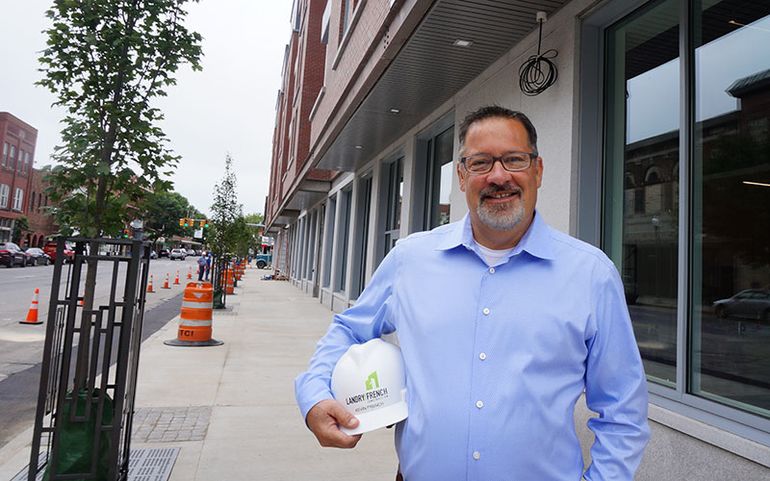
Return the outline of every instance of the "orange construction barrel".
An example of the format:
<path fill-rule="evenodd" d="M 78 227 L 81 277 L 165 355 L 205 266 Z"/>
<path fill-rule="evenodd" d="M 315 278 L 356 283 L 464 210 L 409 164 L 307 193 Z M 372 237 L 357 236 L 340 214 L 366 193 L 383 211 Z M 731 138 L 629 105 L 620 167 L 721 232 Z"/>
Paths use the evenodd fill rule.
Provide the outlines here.
<path fill-rule="evenodd" d="M 224 275 L 224 281 L 225 291 L 227 295 L 233 295 L 234 293 L 235 278 L 234 273 L 232 268 L 227 270 L 226 275 Z"/>
<path fill-rule="evenodd" d="M 212 338 L 213 289 L 212 284 L 207 282 L 189 282 L 185 288 L 180 315 L 177 339 L 164 341 L 164 344 L 174 346 L 213 346 L 222 345 L 223 342 Z"/>

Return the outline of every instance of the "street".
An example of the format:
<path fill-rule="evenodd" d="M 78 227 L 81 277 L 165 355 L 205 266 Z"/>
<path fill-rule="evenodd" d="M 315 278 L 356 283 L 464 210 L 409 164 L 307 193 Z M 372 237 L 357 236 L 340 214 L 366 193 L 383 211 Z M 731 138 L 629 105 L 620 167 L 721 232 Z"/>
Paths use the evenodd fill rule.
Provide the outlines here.
<path fill-rule="evenodd" d="M 20 431 L 30 426 L 33 422 L 38 386 L 53 271 L 53 265 L 11 269 L 0 267 L 0 340 L 0 404 L 4 407 L 0 412 L 0 447 Z M 183 261 L 171 261 L 166 258 L 150 261 L 150 272 L 154 279 L 155 293 L 148 293 L 145 311 L 143 338 L 147 337 L 179 313 L 183 288 L 187 281 L 187 272 L 192 272 L 194 281 L 198 279 L 195 273 L 197 257 L 189 257 Z M 100 266 L 97 279 L 96 303 L 107 302 L 112 266 Z M 40 288 L 38 318 L 45 323 L 38 325 L 23 325 L 18 323 L 27 315 L 35 288 Z M 170 290 L 161 288 L 167 272 L 169 276 Z M 181 286 L 172 285 L 178 269 Z"/>

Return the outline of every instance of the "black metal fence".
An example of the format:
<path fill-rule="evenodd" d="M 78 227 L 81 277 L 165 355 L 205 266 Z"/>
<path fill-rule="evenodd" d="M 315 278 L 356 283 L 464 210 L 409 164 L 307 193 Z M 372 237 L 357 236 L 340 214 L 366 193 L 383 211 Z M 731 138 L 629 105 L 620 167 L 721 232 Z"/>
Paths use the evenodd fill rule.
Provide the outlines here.
<path fill-rule="evenodd" d="M 43 471 L 45 481 L 74 480 L 122 481 L 127 479 L 134 404 L 150 253 L 150 244 L 139 241 L 105 239 L 59 238 L 49 308 L 43 360 L 28 477 L 32 481 Z M 75 254 L 70 264 L 65 265 L 65 242 L 74 246 Z"/>
<path fill-rule="evenodd" d="M 231 255 L 224 254 L 226 255 L 215 256 L 212 261 L 211 281 L 213 285 L 214 295 L 213 305 L 214 309 L 222 309 L 226 308 L 227 291 L 226 286 L 226 280 L 231 270 L 230 263 Z"/>

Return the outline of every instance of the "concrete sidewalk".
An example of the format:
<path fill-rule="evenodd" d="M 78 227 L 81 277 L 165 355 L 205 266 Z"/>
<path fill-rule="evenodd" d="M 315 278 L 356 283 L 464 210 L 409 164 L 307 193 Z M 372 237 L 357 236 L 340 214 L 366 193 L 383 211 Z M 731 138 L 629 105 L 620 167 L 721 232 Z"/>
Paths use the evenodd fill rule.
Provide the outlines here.
<path fill-rule="evenodd" d="M 365 435 L 357 447 L 351 450 L 321 448 L 304 424 L 294 401 L 293 378 L 305 368 L 317 341 L 326 330 L 331 318 L 330 311 L 286 282 L 259 280 L 267 271 L 250 269 L 236 290 L 236 295 L 227 298 L 228 311 L 214 311 L 214 338 L 225 342 L 219 347 L 185 348 L 165 346 L 162 341 L 176 337 L 177 319 L 173 320 L 144 342 L 142 347 L 137 395 L 133 447 L 182 448 L 169 478 L 173 481 L 334 480 L 393 481 L 397 464 L 391 430 L 381 430 Z M 10 479 L 28 463 L 31 428 L 0 450 L 0 480 Z"/>

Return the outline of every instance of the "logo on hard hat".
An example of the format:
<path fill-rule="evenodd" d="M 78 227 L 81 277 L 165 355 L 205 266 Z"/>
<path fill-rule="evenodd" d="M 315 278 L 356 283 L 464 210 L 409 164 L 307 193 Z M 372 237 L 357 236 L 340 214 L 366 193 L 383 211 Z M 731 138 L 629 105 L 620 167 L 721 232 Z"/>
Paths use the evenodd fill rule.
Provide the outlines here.
<path fill-rule="evenodd" d="M 375 389 L 380 387 L 377 373 L 378 372 L 374 371 L 368 377 L 365 382 L 365 388 L 367 391 Z"/>

